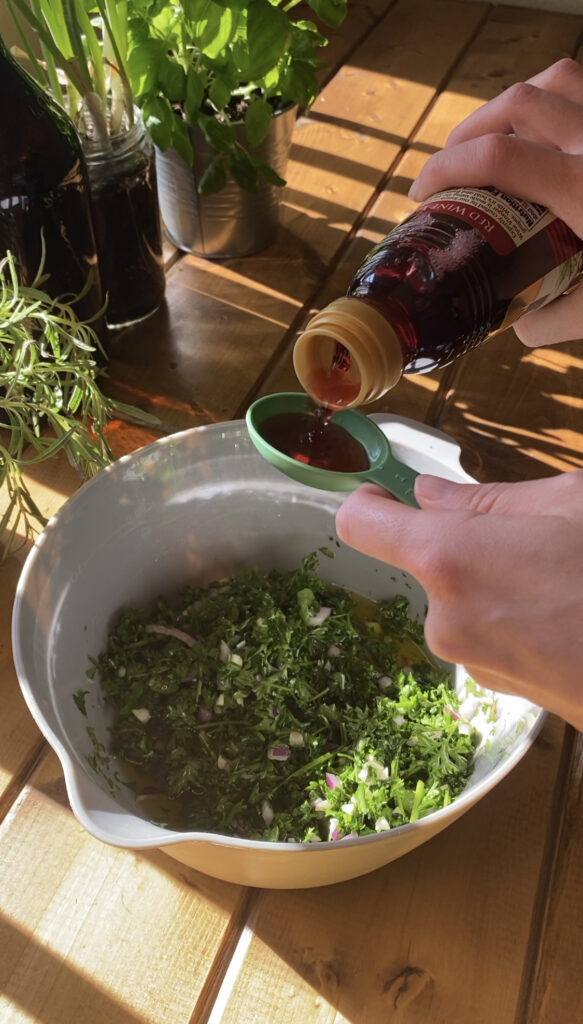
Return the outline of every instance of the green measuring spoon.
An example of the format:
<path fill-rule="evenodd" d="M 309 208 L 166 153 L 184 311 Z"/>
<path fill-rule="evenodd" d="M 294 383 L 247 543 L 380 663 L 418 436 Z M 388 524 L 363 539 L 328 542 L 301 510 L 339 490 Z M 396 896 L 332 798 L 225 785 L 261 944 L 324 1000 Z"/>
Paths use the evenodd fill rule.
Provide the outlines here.
<path fill-rule="evenodd" d="M 368 456 L 369 468 L 358 472 L 347 472 L 325 469 L 299 461 L 281 451 L 266 440 L 262 432 L 262 426 L 273 417 L 285 414 L 306 414 L 310 408 L 308 396 L 303 393 L 288 392 L 269 395 L 259 399 L 250 406 L 246 415 L 246 423 L 252 441 L 263 457 L 288 476 L 306 485 L 329 491 L 352 491 L 365 482 L 374 482 L 408 505 L 418 507 L 414 494 L 414 485 L 417 473 L 393 456 L 389 442 L 378 426 L 363 414 L 351 409 L 337 411 L 331 419 L 346 431 L 363 446 Z"/>

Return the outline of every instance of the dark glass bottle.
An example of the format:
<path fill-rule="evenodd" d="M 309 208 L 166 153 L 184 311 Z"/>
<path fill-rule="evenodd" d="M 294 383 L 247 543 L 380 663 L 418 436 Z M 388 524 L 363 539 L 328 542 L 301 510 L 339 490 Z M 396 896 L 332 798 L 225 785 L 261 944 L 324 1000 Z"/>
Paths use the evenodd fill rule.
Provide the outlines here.
<path fill-rule="evenodd" d="M 87 177 L 80 140 L 69 117 L 19 65 L 0 38 L 0 257 L 10 250 L 17 261 L 21 283 L 29 286 L 35 278 L 41 265 L 43 236 L 45 248 L 44 272 L 49 275 L 41 287 L 53 297 L 63 297 L 72 304 L 80 320 L 97 317 L 104 304 L 92 220 Z M 104 321 L 97 319 L 94 325 L 101 333 Z"/>
<path fill-rule="evenodd" d="M 395 385 L 403 373 L 422 373 L 447 365 L 529 312 L 551 301 L 573 284 L 583 269 L 583 241 L 542 206 L 516 199 L 493 188 L 469 189 L 448 190 L 430 198 L 369 253 L 351 281 L 346 297 L 337 300 L 315 315 L 295 345 L 294 362 L 297 376 L 310 397 L 330 408 L 350 407 L 375 400 Z"/>

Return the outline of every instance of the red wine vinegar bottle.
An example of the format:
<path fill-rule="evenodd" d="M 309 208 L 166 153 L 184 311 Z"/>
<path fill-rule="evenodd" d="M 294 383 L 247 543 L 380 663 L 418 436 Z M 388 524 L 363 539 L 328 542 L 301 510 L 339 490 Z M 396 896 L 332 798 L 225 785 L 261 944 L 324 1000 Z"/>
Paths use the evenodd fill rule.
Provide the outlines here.
<path fill-rule="evenodd" d="M 71 304 L 80 319 L 93 319 L 104 306 L 99 274 L 87 178 L 80 140 L 69 117 L 19 65 L 0 38 L 0 258 L 10 249 L 15 259 L 21 285 L 31 285 L 41 265 L 44 238 L 45 255 L 44 272 L 49 277 L 39 286 L 54 298 L 62 298 Z M 102 328 L 102 322 L 95 321 L 95 329 Z"/>
<path fill-rule="evenodd" d="M 544 207 L 512 197 L 494 188 L 448 190 L 431 197 L 370 252 L 354 275 L 346 296 L 334 301 L 314 316 L 296 342 L 293 355 L 296 374 L 305 391 L 318 403 L 332 409 L 351 407 L 374 401 L 395 385 L 403 374 L 421 373 L 444 367 L 516 321 L 522 315 L 548 303 L 569 288 L 583 271 L 583 241 Z"/>

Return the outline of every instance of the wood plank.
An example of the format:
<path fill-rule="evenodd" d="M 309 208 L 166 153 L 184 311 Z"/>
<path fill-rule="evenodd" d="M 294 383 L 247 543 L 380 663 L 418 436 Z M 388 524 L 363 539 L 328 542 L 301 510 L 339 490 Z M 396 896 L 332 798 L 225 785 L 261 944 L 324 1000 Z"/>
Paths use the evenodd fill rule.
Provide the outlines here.
<path fill-rule="evenodd" d="M 515 1024 L 555 1024 L 560 1021 L 578 1021 L 583 1019 L 583 991 L 580 981 L 580 963 L 583 944 L 583 875 L 581 869 L 583 856 L 583 735 L 570 729 L 565 745 L 563 785 L 557 793 L 557 830 L 546 848 L 549 867 L 548 885 L 545 889 L 537 944 L 535 948 L 536 957 L 530 985 L 525 992 L 522 1014 Z"/>
<path fill-rule="evenodd" d="M 535 881 L 540 870 L 552 793 L 549 783 L 558 769 L 564 725 L 552 717 L 529 753 L 507 778 L 469 813 L 430 842 L 371 875 L 342 884 L 313 890 L 263 892 L 248 924 L 248 932 L 237 957 L 238 969 L 218 994 L 216 1017 L 212 1014 L 208 1024 L 251 1024 L 283 1018 L 290 1024 L 375 1024 L 389 1020 L 406 1024 L 425 1024 L 429 1021 L 452 1024 L 513 1024 L 521 979 L 523 952 L 528 938 Z"/>
<path fill-rule="evenodd" d="M 34 1020 L 47 1024 L 93 1024 L 100 1019 L 111 1024 L 187 1024 L 207 978 L 231 939 L 230 930 L 245 906 L 246 890 L 235 885 L 217 882 L 182 865 L 156 850 L 138 854 L 102 844 L 85 832 L 68 808 L 60 766 L 54 754 L 47 755 L 0 830 L 3 847 L 0 930 L 0 1020 L 14 1024 Z"/>
<path fill-rule="evenodd" d="M 468 5 L 455 0 L 399 0 L 350 59 L 325 87 L 308 117 L 300 118 L 296 127 L 282 204 L 281 225 L 277 243 L 261 254 L 218 264 L 188 256 L 169 272 L 167 306 L 143 324 L 120 335 L 112 351 L 110 392 L 159 413 L 167 430 L 238 416 L 284 340 L 306 313 L 312 294 L 326 279 L 349 235 L 374 196 L 448 72 L 484 15 L 485 5 Z"/>

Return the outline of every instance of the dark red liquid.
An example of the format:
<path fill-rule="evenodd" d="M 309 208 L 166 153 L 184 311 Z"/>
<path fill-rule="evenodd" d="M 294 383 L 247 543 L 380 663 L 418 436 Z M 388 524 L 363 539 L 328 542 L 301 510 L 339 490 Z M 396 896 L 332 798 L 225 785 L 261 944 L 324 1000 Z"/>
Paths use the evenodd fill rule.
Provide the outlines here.
<path fill-rule="evenodd" d="M 369 469 L 370 465 L 367 453 L 363 445 L 346 430 L 331 420 L 327 409 L 319 413 L 281 413 L 265 420 L 261 425 L 261 434 L 270 445 L 299 462 L 327 470 L 350 473 L 361 472 Z"/>
<path fill-rule="evenodd" d="M 582 241 L 560 221 L 555 221 L 506 253 L 497 252 L 479 231 L 453 214 L 419 209 L 371 251 L 352 279 L 347 295 L 362 299 L 382 313 L 397 332 L 403 349 L 403 369 L 405 373 L 425 372 L 443 367 L 477 346 L 504 325 L 513 300 L 583 247 Z"/>
<path fill-rule="evenodd" d="M 350 351 L 337 342 L 334 355 L 329 367 L 316 367 L 310 374 L 307 381 L 307 388 L 309 393 L 319 398 L 330 409 L 340 409 L 351 405 L 360 392 L 360 379 L 349 372 L 353 369 Z"/>

